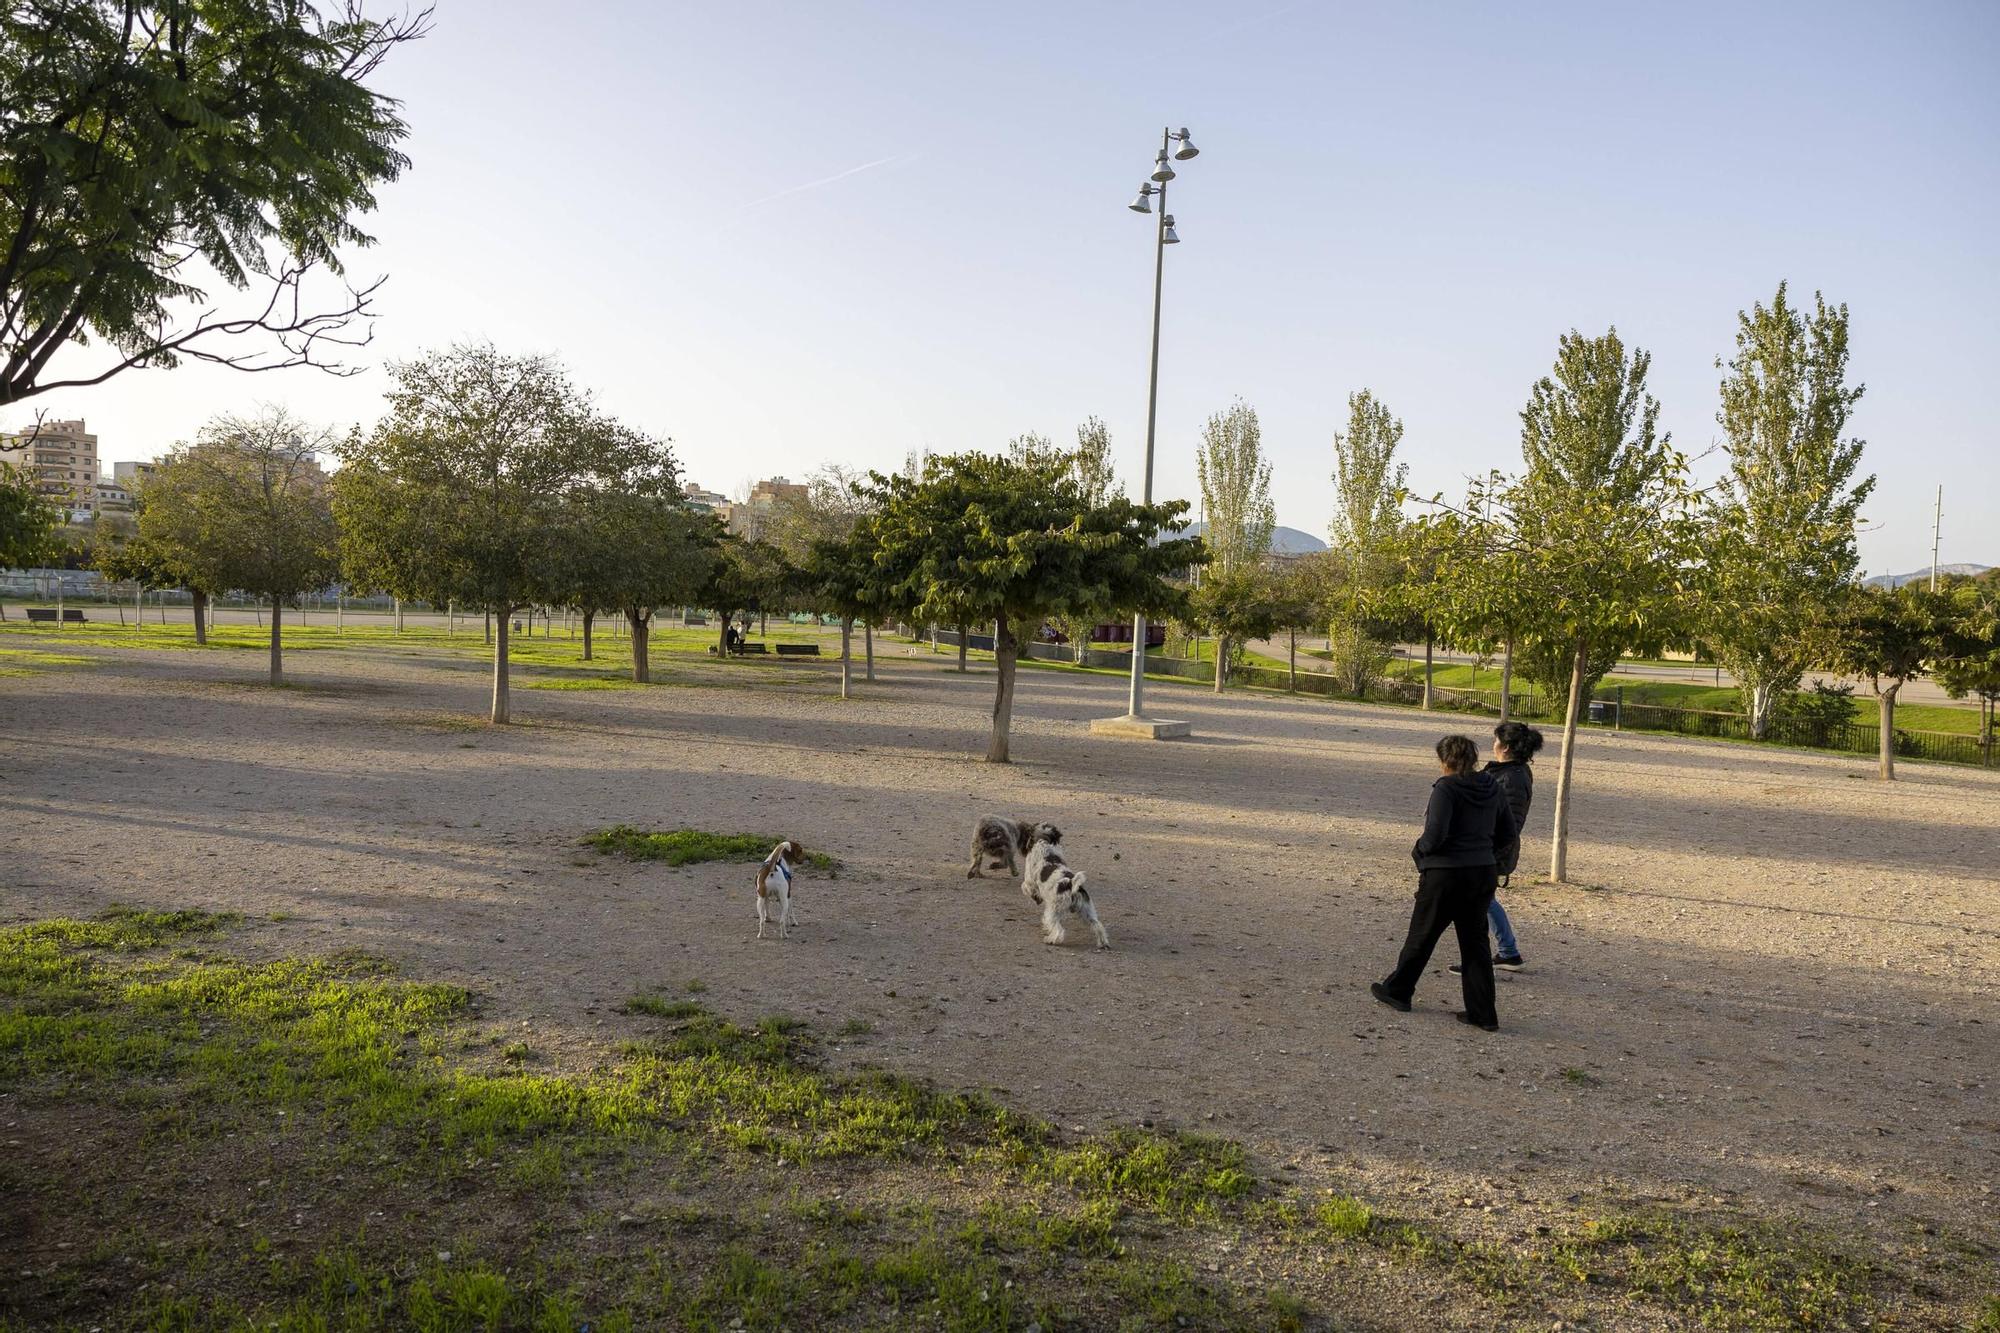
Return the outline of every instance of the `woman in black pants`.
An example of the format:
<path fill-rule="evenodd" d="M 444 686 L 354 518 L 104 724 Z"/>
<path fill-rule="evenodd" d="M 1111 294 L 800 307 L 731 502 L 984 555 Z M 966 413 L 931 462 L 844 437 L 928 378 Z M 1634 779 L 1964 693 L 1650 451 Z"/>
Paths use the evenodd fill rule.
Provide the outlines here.
<path fill-rule="evenodd" d="M 1468 737 L 1455 735 L 1442 738 L 1435 747 L 1443 774 L 1433 782 L 1422 833 L 1412 850 L 1419 872 L 1419 884 L 1409 928 L 1396 969 L 1385 981 L 1370 984 L 1371 993 L 1381 1002 L 1407 1013 L 1418 981 L 1440 936 L 1448 928 L 1455 928 L 1460 950 L 1464 1009 L 1455 1014 L 1460 1021 L 1492 1032 L 1498 1029 L 1493 968 L 1487 942 L 1487 911 L 1497 885 L 1497 865 L 1518 853 L 1518 829 L 1504 791 L 1490 775 L 1477 771 L 1478 749 Z"/>

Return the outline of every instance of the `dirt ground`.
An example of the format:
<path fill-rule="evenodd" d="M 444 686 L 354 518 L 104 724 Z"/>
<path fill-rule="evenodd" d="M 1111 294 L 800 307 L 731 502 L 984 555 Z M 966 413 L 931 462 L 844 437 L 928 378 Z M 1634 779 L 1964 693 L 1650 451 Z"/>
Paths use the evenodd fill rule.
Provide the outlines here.
<path fill-rule="evenodd" d="M 259 688 L 257 655 L 101 651 L 101 665 L 0 680 L 0 921 L 92 912 L 112 903 L 236 910 L 267 921 L 243 942 L 269 954 L 359 948 L 488 996 L 484 1012 L 578 1069 L 611 1057 L 605 1014 L 638 989 L 701 980 L 705 1002 L 736 1018 L 788 1012 L 834 1032 L 851 1019 L 871 1024 L 840 1056 L 980 1088 L 1069 1125 L 1140 1122 L 1214 1130 L 1246 1141 L 1267 1168 L 1361 1192 L 1495 1239 L 1527 1233 L 1540 1209 L 1657 1201 L 1803 1220 L 1896 1248 L 1935 1234 L 2000 1244 L 2000 926 L 2000 774 L 1907 764 L 1893 787 L 1873 781 L 1867 761 L 1663 738 L 1589 734 L 1580 741 L 1570 884 L 1507 891 L 1529 970 L 1500 978 L 1498 1035 L 1453 1023 L 1458 989 L 1438 956 L 1408 1016 L 1381 1008 L 1365 991 L 1394 961 L 1415 880 L 1408 856 L 1434 768 L 1429 742 L 1464 721 L 1397 710 L 1155 687 L 1156 712 L 1193 721 L 1194 739 L 1157 745 L 1091 738 L 1085 720 L 1122 710 L 1120 680 L 1024 670 L 1010 768 L 979 763 L 992 679 L 886 644 L 878 681 L 840 703 L 827 666 L 669 667 L 663 688 L 594 692 L 515 691 L 516 727 L 476 725 L 486 679 L 474 661 L 379 652 L 299 652 L 287 665 L 296 690 Z M 581 834 L 614 823 L 784 834 L 840 858 L 841 871 L 800 883 L 801 928 L 785 942 L 755 940 L 751 867 L 632 865 L 583 852 Z M 1116 948 L 1046 947 L 1015 885 L 963 877 L 970 824 L 986 811 L 1054 820 L 1091 884 Z M 1545 868 L 1559 738 L 1550 738 L 1524 864 Z"/>

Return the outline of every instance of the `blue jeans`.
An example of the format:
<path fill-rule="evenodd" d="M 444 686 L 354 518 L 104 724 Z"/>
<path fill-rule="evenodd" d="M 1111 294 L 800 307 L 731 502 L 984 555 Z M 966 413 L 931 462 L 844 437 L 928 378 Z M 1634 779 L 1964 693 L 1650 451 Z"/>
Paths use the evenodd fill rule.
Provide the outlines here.
<path fill-rule="evenodd" d="M 1507 914 L 1496 895 L 1488 904 L 1488 917 L 1496 942 L 1496 955 L 1503 959 L 1514 959 L 1520 956 L 1518 944 Z"/>

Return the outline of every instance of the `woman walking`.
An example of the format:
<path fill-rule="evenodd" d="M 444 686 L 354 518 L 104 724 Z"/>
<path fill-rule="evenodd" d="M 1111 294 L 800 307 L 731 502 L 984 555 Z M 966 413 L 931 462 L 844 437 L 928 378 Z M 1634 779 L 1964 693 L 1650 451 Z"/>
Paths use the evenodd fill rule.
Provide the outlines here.
<path fill-rule="evenodd" d="M 1524 831 L 1533 796 L 1532 759 L 1545 743 L 1541 732 L 1516 720 L 1495 727 L 1494 758 L 1481 769 L 1497 781 L 1505 794 L 1518 831 Z M 1494 967 L 1517 972 L 1526 966 L 1508 915 L 1496 894 L 1489 906 L 1488 916 L 1495 940 Z M 1518 841 L 1512 854 L 1500 860 L 1496 866 L 1500 887 L 1506 887 L 1512 872 L 1518 867 L 1519 850 Z M 1448 970 L 1454 974 L 1460 973 L 1462 964 L 1453 964 Z"/>
<path fill-rule="evenodd" d="M 1452 734 L 1435 745 L 1442 775 L 1433 782 L 1422 833 L 1411 852 L 1419 870 L 1419 883 L 1409 928 L 1395 971 L 1383 982 L 1370 983 L 1371 995 L 1399 1011 L 1409 1012 L 1414 989 L 1442 933 L 1455 928 L 1460 951 L 1464 1008 L 1455 1014 L 1459 1021 L 1490 1031 L 1498 1030 L 1493 969 L 1487 942 L 1487 912 L 1497 884 L 1499 863 L 1518 857 L 1518 830 L 1506 796 L 1495 777 L 1477 770 L 1478 750 L 1468 737 Z"/>

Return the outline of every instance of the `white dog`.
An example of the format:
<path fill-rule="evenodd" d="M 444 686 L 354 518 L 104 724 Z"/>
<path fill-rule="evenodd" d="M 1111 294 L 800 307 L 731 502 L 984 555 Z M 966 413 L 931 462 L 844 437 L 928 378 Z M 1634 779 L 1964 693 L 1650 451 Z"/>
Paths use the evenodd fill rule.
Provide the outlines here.
<path fill-rule="evenodd" d="M 980 818 L 976 823 L 971 842 L 971 859 L 967 877 L 972 878 L 1005 869 L 1010 876 L 1021 874 L 1021 859 L 1031 848 L 1037 826 L 1027 821 L 989 815 Z M 1051 826 L 1041 825 L 1050 831 L 1052 842 L 1060 840 L 1060 833 Z"/>
<path fill-rule="evenodd" d="M 1022 892 L 1042 907 L 1042 925 L 1045 945 L 1061 945 L 1066 938 L 1061 919 L 1067 915 L 1079 916 L 1089 924 L 1099 951 L 1111 948 L 1108 934 L 1098 917 L 1086 887 L 1086 875 L 1069 867 L 1058 844 L 1061 834 L 1050 824 L 1035 825 L 1023 875 Z"/>
<path fill-rule="evenodd" d="M 793 864 L 803 864 L 805 852 L 802 846 L 794 840 L 786 840 L 777 844 L 761 864 L 757 877 L 757 893 L 758 939 L 764 938 L 766 922 L 775 915 L 779 939 L 785 939 L 788 926 L 798 924 L 792 906 Z"/>

